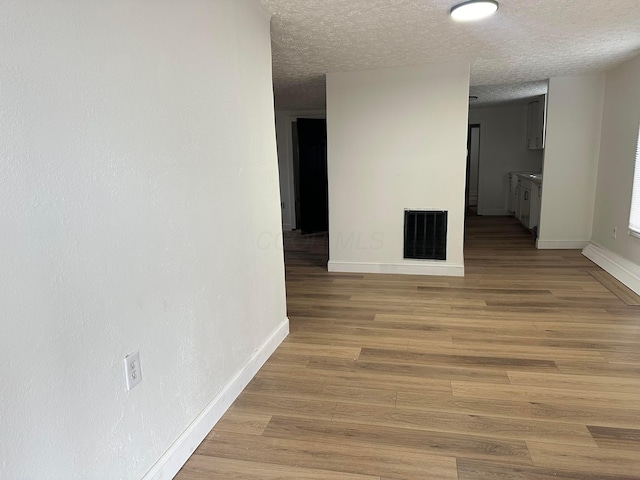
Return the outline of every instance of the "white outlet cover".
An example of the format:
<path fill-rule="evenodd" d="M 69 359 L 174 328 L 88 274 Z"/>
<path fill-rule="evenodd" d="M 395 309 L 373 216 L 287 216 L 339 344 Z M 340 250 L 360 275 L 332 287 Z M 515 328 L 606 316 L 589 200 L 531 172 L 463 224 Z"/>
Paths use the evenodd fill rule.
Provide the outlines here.
<path fill-rule="evenodd" d="M 125 365 L 125 369 L 126 387 L 128 391 L 137 385 L 142 381 L 142 374 L 140 362 L 139 352 L 137 351 L 126 356 L 124 360 Z"/>

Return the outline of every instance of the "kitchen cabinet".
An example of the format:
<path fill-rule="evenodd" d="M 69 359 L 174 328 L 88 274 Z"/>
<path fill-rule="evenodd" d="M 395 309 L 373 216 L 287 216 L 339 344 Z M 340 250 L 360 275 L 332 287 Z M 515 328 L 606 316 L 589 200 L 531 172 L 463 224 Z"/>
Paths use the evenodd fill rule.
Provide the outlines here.
<path fill-rule="evenodd" d="M 544 95 L 541 99 L 530 102 L 527 109 L 527 149 L 533 150 L 544 149 L 544 120 L 545 108 Z"/>
<path fill-rule="evenodd" d="M 534 188 L 532 192 L 531 205 L 530 222 L 530 228 L 536 230 L 536 234 L 538 233 L 540 222 L 541 201 L 542 191 L 542 183 L 534 181 L 533 186 Z"/>
<path fill-rule="evenodd" d="M 526 228 L 530 228 L 531 208 L 531 189 L 530 182 L 523 182 L 521 190 L 522 199 L 521 200 L 521 212 L 520 221 Z"/>
<path fill-rule="evenodd" d="M 518 177 L 516 172 L 509 172 L 509 181 L 508 204 L 508 212 L 511 214 L 515 214 L 515 212 L 517 201 L 517 185 Z"/>
<path fill-rule="evenodd" d="M 515 216 L 521 223 L 524 227 L 530 230 L 536 230 L 539 225 L 542 188 L 542 180 L 540 175 L 532 174 L 518 174 L 518 180 L 516 188 L 516 201 Z"/>
<path fill-rule="evenodd" d="M 520 220 L 521 212 L 521 184 L 519 179 L 518 179 L 515 187 L 514 188 L 514 216 L 519 220 Z"/>

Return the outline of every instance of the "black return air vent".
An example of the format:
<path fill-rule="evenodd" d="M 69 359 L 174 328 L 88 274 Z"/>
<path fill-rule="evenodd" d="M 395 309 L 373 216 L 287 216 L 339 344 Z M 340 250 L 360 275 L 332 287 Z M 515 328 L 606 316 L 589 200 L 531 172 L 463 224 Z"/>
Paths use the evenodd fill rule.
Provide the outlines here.
<path fill-rule="evenodd" d="M 446 260 L 447 226 L 447 211 L 421 211 L 405 210 L 404 217 L 404 259 L 423 259 Z"/>

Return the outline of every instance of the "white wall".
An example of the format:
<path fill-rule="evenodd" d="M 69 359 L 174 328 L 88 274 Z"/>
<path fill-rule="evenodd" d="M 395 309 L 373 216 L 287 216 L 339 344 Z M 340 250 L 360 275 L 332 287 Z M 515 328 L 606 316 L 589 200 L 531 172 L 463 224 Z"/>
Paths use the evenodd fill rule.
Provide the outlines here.
<path fill-rule="evenodd" d="M 546 143 L 544 155 L 543 178 L 543 190 L 538 248 L 581 248 L 586 246 L 591 237 L 594 209 L 596 181 L 600 143 L 604 89 L 604 74 L 551 78 L 549 84 L 547 111 Z"/>
<path fill-rule="evenodd" d="M 628 235 L 628 224 L 632 190 L 635 156 L 640 120 L 640 96 L 638 89 L 640 82 L 640 56 L 607 73 L 603 118 L 602 139 L 598 174 L 593 232 L 592 239 L 602 246 L 635 263 L 640 265 L 640 239 Z M 617 227 L 616 239 L 612 238 L 613 227 Z"/>
<path fill-rule="evenodd" d="M 294 175 L 292 141 L 292 122 L 299 118 L 326 118 L 326 112 L 321 110 L 315 110 L 313 111 L 276 111 L 276 126 L 278 161 L 279 167 L 281 200 L 284 204 L 282 211 L 282 230 L 289 231 L 296 228 Z"/>
<path fill-rule="evenodd" d="M 0 379 L 0 477 L 4 479 L 140 479 L 274 333 L 286 325 L 282 245 L 269 240 L 281 230 L 271 76 L 269 18 L 252 0 L 223 0 L 207 2 L 85 0 L 81 2 L 42 2 L 38 0 L 4 0 L 0 5 L 0 183 L 0 243 Z M 126 393 L 122 358 L 139 349 L 144 381 Z"/>
<path fill-rule="evenodd" d="M 542 170 L 542 150 L 530 150 L 526 149 L 527 123 L 527 104 L 512 104 L 503 106 L 474 108 L 470 109 L 469 116 L 469 124 L 480 124 L 480 149 L 478 199 L 478 214 L 483 215 L 508 215 L 509 171 L 525 171 L 538 172 Z"/>
<path fill-rule="evenodd" d="M 391 273 L 442 274 L 463 275 L 463 237 L 469 73 L 469 65 L 463 61 L 402 68 L 327 74 L 327 106 L 330 256 L 329 269 L 335 271 L 375 271 Z M 447 262 L 403 260 L 403 221 L 405 209 L 445 210 L 449 211 Z"/>
<path fill-rule="evenodd" d="M 640 294 L 640 239 L 628 234 L 628 224 L 632 192 L 635 156 L 640 120 L 640 96 L 637 89 L 640 84 L 640 55 L 607 73 L 604 103 L 602 134 L 593 224 L 592 243 L 583 251 L 587 256 L 636 292 Z M 613 228 L 617 229 L 616 239 L 613 238 Z"/>

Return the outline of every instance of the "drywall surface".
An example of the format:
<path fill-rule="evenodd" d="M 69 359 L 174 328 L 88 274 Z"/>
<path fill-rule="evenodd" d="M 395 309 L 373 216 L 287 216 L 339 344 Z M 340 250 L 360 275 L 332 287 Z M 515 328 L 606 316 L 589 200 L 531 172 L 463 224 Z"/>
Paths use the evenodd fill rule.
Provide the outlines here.
<path fill-rule="evenodd" d="M 514 104 L 502 106 L 479 108 L 472 108 L 469 112 L 469 124 L 480 124 L 480 147 L 478 197 L 478 214 L 483 215 L 508 215 L 509 171 L 521 171 L 538 172 L 542 170 L 543 150 L 528 150 L 526 146 L 527 124 L 527 104 Z"/>
<path fill-rule="evenodd" d="M 411 264 L 414 274 L 434 266 L 463 268 L 463 236 L 468 102 L 469 64 L 461 62 L 448 63 L 389 69 L 327 74 L 327 87 L 330 265 L 352 265 L 351 272 L 364 264 L 369 272 L 377 266 L 395 265 L 402 274 L 402 266 Z M 403 223 L 405 209 L 428 210 L 445 210 L 449 211 L 447 261 L 403 261 Z"/>
<path fill-rule="evenodd" d="M 583 248 L 591 238 L 595 198 L 595 191 L 602 122 L 602 115 L 604 91 L 604 74 L 551 78 L 549 84 L 547 115 L 546 142 L 544 155 L 542 204 L 538 248 L 552 247 L 556 248 Z"/>
<path fill-rule="evenodd" d="M 0 250 L 0 400 L 0 478 L 5 479 L 140 479 L 285 319 L 284 279 L 271 72 L 269 17 L 252 0 L 122 2 L 118 1 L 46 2 L 35 0 L 7 0 L 0 3 L 0 183 L 0 224 L 2 231 Z M 139 350 L 143 382 L 126 393 L 123 363 L 126 354 Z"/>
<path fill-rule="evenodd" d="M 640 123 L 640 96 L 637 89 L 640 84 L 640 56 L 607 73 L 604 106 L 601 148 L 597 184 L 595 210 L 592 240 L 626 259 L 640 265 L 640 239 L 628 235 L 628 224 L 631 200 L 636 148 Z M 613 227 L 617 228 L 616 240 L 613 237 Z"/>

